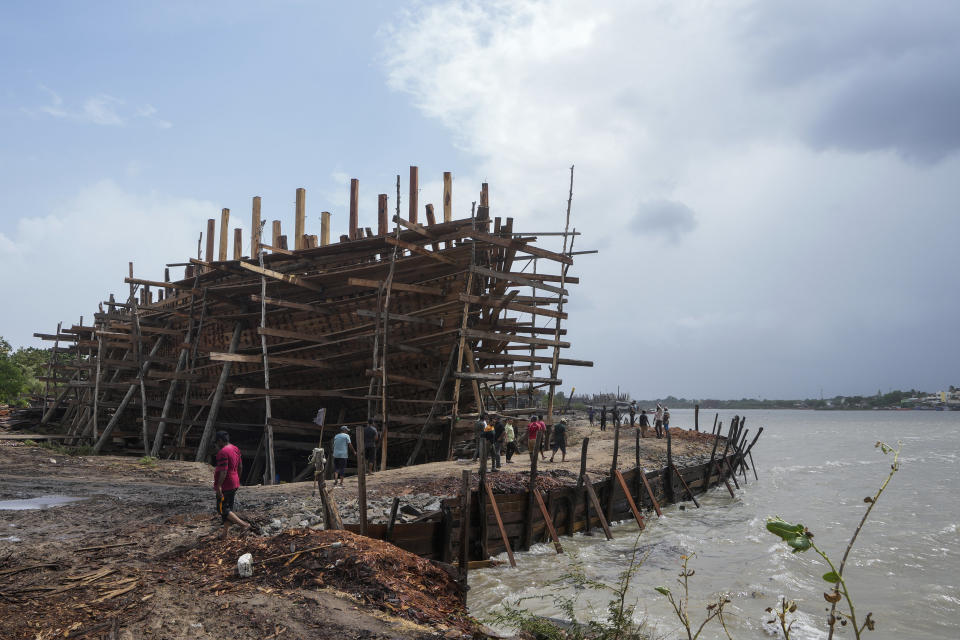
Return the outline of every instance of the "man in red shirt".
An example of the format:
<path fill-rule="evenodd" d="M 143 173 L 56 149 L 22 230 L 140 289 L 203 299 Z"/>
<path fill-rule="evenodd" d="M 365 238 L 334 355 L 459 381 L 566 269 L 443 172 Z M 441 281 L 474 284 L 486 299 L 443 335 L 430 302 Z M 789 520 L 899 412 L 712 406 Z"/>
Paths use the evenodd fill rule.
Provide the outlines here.
<path fill-rule="evenodd" d="M 536 454 L 535 449 L 535 445 L 538 434 L 546 429 L 545 424 L 538 415 L 533 415 L 528 425 L 528 449 L 532 459 Z M 541 455 L 545 460 L 545 454 L 542 449 L 543 447 L 543 443 L 541 443 Z"/>
<path fill-rule="evenodd" d="M 223 539 L 229 538 L 230 523 L 240 525 L 244 531 L 250 529 L 251 525 L 238 517 L 233 511 L 235 495 L 240 484 L 239 477 L 242 470 L 242 459 L 239 449 L 229 442 L 229 434 L 225 431 L 218 431 L 216 435 L 216 443 L 219 448 L 216 458 L 216 464 L 214 478 L 214 487 L 217 499 L 217 510 L 223 521 Z"/>

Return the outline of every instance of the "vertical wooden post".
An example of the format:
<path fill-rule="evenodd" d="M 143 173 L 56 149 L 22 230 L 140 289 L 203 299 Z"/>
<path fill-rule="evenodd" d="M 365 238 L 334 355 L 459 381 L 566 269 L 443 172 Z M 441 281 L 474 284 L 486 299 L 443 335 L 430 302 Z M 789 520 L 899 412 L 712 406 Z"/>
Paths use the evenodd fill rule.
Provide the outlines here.
<path fill-rule="evenodd" d="M 709 461 L 707 465 L 703 480 L 703 488 L 705 493 L 709 489 L 713 466 L 716 452 L 719 441 L 719 438 L 715 437 Z"/>
<path fill-rule="evenodd" d="M 272 220 L 272 231 L 271 246 L 276 247 L 280 247 L 280 239 L 282 234 L 281 221 L 277 220 Z"/>
<path fill-rule="evenodd" d="M 264 445 L 266 453 L 265 458 L 265 464 L 264 485 L 272 485 L 275 481 L 275 466 L 273 430 L 271 422 L 272 414 L 272 406 L 269 391 L 270 387 L 269 366 L 269 361 L 266 335 L 261 334 L 261 344 L 264 372 L 264 387 L 269 394 L 264 396 L 265 406 Z M 266 328 L 266 277 L 261 275 L 261 317 L 260 328 Z M 258 256 L 261 269 L 265 268 L 262 251 Z M 279 233 L 279 221 L 274 221 L 274 231 Z"/>
<path fill-rule="evenodd" d="M 408 208 L 409 212 L 408 214 L 410 223 L 418 223 L 418 203 L 419 181 L 419 171 L 417 166 L 410 166 Z"/>
<path fill-rule="evenodd" d="M 461 477 L 460 502 L 460 526 L 458 564 L 458 580 L 464 602 L 466 602 L 469 555 L 469 541 L 471 498 L 471 474 L 470 470 L 464 470 Z"/>
<path fill-rule="evenodd" d="M 668 502 L 673 503 L 674 499 L 672 472 L 673 463 L 672 462 L 672 440 L 669 429 L 665 429 L 667 442 L 667 465 L 664 471 L 663 482 L 665 496 Z"/>
<path fill-rule="evenodd" d="M 427 204 L 425 207 L 425 212 L 427 223 L 430 227 L 431 226 L 437 223 L 436 222 L 433 204 Z M 436 251 L 439 250 L 439 243 L 432 243 L 432 250 Z"/>
<path fill-rule="evenodd" d="M 229 377 L 233 362 L 225 361 L 212 399 L 196 454 L 195 461 L 200 462 L 206 459 L 208 449 L 213 439 L 217 418 L 224 394 L 226 382 Z M 229 347 L 229 353 L 236 353 L 239 343 L 242 325 L 236 322 Z"/>
<path fill-rule="evenodd" d="M 694 414 L 695 422 L 695 431 L 699 432 L 699 413 L 700 405 L 696 403 L 695 408 L 695 416 Z"/>
<path fill-rule="evenodd" d="M 214 237 L 216 230 L 216 223 L 215 219 L 208 219 L 207 224 L 205 251 L 205 262 L 212 262 L 214 259 Z"/>
<path fill-rule="evenodd" d="M 716 433 L 717 423 L 718 417 L 718 413 L 719 412 L 715 413 L 715 417 L 713 425 L 712 433 L 715 435 Z"/>
<path fill-rule="evenodd" d="M 360 534 L 366 536 L 367 534 L 367 505 L 366 482 L 366 468 L 367 462 L 365 457 L 364 424 L 356 427 L 357 454 L 358 474 L 358 506 L 360 521 Z"/>
<path fill-rule="evenodd" d="M 297 250 L 305 248 L 304 244 L 305 222 L 305 188 L 296 188 L 295 213 L 294 248 Z"/>
<path fill-rule="evenodd" d="M 452 458 L 454 432 L 456 428 L 459 414 L 459 400 L 461 384 L 461 379 L 458 374 L 462 373 L 464 354 L 466 347 L 466 338 L 465 334 L 469 317 L 469 303 L 464 303 L 461 324 L 461 330 L 459 336 L 457 348 L 458 352 L 455 369 L 456 376 L 454 382 L 454 386 L 452 398 L 452 412 L 447 457 L 448 460 Z M 471 292 L 474 273 L 471 271 L 467 276 L 465 292 L 468 296 Z"/>
<path fill-rule="evenodd" d="M 534 446 L 534 450 L 531 462 L 527 500 L 527 506 L 525 514 L 523 546 L 524 549 L 529 549 L 532 543 L 533 537 L 533 519 L 535 504 L 535 498 L 534 493 L 537 489 L 538 461 L 540 457 L 539 453 L 542 442 L 543 435 L 543 431 L 538 431 Z"/>
<path fill-rule="evenodd" d="M 489 200 L 488 183 L 485 182 L 481 184 L 481 190 L 479 207 L 489 207 Z"/>
<path fill-rule="evenodd" d="M 218 259 L 220 261 L 226 261 L 228 253 L 229 231 L 229 208 L 223 208 L 221 212 Z"/>
<path fill-rule="evenodd" d="M 234 260 L 238 260 L 242 259 L 243 255 L 242 248 L 242 229 L 238 228 L 234 228 L 234 249 L 233 256 Z"/>
<path fill-rule="evenodd" d="M 287 237 L 286 235 L 281 235 L 280 234 L 279 239 L 278 247 L 281 249 L 287 250 L 288 248 Z"/>
<path fill-rule="evenodd" d="M 325 211 L 321 213 L 321 229 L 320 246 L 326 246 L 330 244 L 330 228 L 331 216 L 330 212 Z"/>
<path fill-rule="evenodd" d="M 388 225 L 388 198 L 387 194 L 378 194 L 378 228 L 377 235 L 384 236 L 389 232 Z"/>
<path fill-rule="evenodd" d="M 393 542 L 393 532 L 400 500 L 399 497 L 394 497 L 391 505 L 390 514 L 385 536 L 385 540 L 388 542 Z"/>
<path fill-rule="evenodd" d="M 486 484 L 486 475 L 489 452 L 489 443 L 482 433 L 479 443 L 480 451 L 479 462 L 480 460 L 479 474 L 478 507 L 480 521 L 479 526 L 480 543 L 482 556 L 485 558 L 489 557 L 488 542 L 489 533 L 488 530 L 488 517 L 484 493 Z"/>
<path fill-rule="evenodd" d="M 261 197 L 257 196 L 252 199 L 251 235 L 251 252 L 250 257 L 255 259 L 260 249 L 261 235 Z"/>
<path fill-rule="evenodd" d="M 349 229 L 348 233 L 349 239 L 353 240 L 360 237 L 359 224 L 358 202 L 359 196 L 359 183 L 358 179 L 351 179 L 350 186 L 349 217 Z"/>
<path fill-rule="evenodd" d="M 586 473 L 588 454 L 589 437 L 585 437 L 582 442 L 581 452 L 580 469 L 576 487 L 579 493 L 583 488 L 584 478 Z M 589 508 L 589 500 L 585 492 L 581 493 L 585 507 L 585 535 L 592 535 Z"/>
<path fill-rule="evenodd" d="M 619 442 L 620 436 L 620 425 L 618 419 L 614 425 L 614 445 L 612 457 L 610 476 L 608 486 L 606 518 L 609 523 L 613 518 L 613 508 L 616 483 L 616 473 L 618 465 Z"/>
<path fill-rule="evenodd" d="M 443 208 L 444 222 L 448 222 L 452 220 L 452 176 L 451 172 L 443 172 Z"/>

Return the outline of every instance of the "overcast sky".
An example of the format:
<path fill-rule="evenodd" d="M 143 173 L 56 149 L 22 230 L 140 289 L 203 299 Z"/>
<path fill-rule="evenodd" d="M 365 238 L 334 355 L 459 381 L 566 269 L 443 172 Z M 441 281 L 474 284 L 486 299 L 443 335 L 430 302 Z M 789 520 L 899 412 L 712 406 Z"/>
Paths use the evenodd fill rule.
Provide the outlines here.
<path fill-rule="evenodd" d="M 307 188 L 308 232 L 318 233 L 320 210 L 333 211 L 336 236 L 345 228 L 349 177 L 360 178 L 364 224 L 375 221 L 376 193 L 394 194 L 394 176 L 413 164 L 421 167 L 421 203 L 440 201 L 440 173 L 454 172 L 454 212 L 466 215 L 482 180 L 490 182 L 493 215 L 515 216 L 518 228 L 539 231 L 562 228 L 570 164 L 576 164 L 572 224 L 581 232 L 574 249 L 600 249 L 600 254 L 578 258 L 572 273 L 582 278 L 569 302 L 569 356 L 595 360 L 594 369 L 560 368 L 566 390 L 628 390 L 636 397 L 815 397 L 912 387 L 934 390 L 960 383 L 960 154 L 960 5 L 953 1 L 659 2 L 431 2 L 403 5 L 386 1 L 363 3 L 8 2 L 0 6 L 0 301 L 0 334 L 17 345 L 41 345 L 31 334 L 90 317 L 102 295 L 121 292 L 128 259 L 139 277 L 162 279 L 162 264 L 191 256 L 206 219 L 228 206 L 237 225 L 248 226 L 251 196 L 263 196 L 264 216 L 292 225 L 295 188 Z"/>

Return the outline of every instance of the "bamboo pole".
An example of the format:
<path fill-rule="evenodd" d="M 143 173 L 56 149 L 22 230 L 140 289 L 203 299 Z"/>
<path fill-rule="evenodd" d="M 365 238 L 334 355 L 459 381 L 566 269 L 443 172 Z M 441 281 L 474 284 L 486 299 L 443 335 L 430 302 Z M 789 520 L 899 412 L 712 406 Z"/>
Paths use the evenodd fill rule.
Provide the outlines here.
<path fill-rule="evenodd" d="M 213 439 L 215 427 L 225 388 L 233 363 L 229 360 L 224 362 L 207 416 L 196 454 L 195 461 L 200 462 L 205 460 L 207 456 L 207 451 Z M 241 322 L 236 322 L 232 336 L 228 353 L 235 353 L 238 347 L 242 326 Z"/>

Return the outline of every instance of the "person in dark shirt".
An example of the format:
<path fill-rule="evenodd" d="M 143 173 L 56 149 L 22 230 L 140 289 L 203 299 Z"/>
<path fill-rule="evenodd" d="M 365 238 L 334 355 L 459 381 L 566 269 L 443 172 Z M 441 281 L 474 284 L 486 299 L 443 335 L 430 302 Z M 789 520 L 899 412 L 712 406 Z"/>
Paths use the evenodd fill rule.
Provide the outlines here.
<path fill-rule="evenodd" d="M 506 430 L 502 418 L 498 417 L 495 422 L 494 429 L 494 447 L 493 452 L 494 456 L 495 468 L 497 470 L 501 468 L 501 455 L 504 447 Z"/>
<path fill-rule="evenodd" d="M 588 414 L 590 426 L 594 426 L 595 410 L 593 406 L 589 406 L 588 409 Z"/>
<path fill-rule="evenodd" d="M 216 444 L 219 448 L 216 457 L 216 465 L 214 475 L 214 487 L 217 499 L 217 510 L 222 519 L 223 527 L 222 537 L 227 540 L 231 524 L 237 524 L 245 531 L 251 529 L 251 524 L 243 520 L 233 511 L 234 507 L 235 495 L 240 485 L 239 477 L 242 472 L 242 459 L 239 449 L 229 442 L 230 438 L 228 433 L 224 431 L 218 431 L 216 435 Z"/>
<path fill-rule="evenodd" d="M 607 409 L 605 405 L 601 408 L 600 417 L 600 430 L 605 432 L 606 427 L 607 413 Z"/>
<path fill-rule="evenodd" d="M 562 457 L 561 462 L 565 462 L 566 450 L 567 428 L 567 424 L 565 420 L 562 420 L 554 426 L 553 432 L 552 455 L 549 462 L 554 462 L 555 455 L 559 449 L 562 453 Z"/>
<path fill-rule="evenodd" d="M 638 423 L 641 433 L 641 437 L 645 439 L 647 430 L 649 427 L 649 418 L 646 410 L 641 410 L 640 415 L 638 419 Z"/>
<path fill-rule="evenodd" d="M 491 471 L 498 471 L 498 457 L 495 452 L 495 437 L 496 433 L 494 425 L 487 421 L 484 428 L 482 435 L 483 440 L 486 447 L 487 456 L 490 459 Z M 485 462 L 483 457 L 481 455 L 481 464 Z"/>
<path fill-rule="evenodd" d="M 366 462 L 370 473 L 374 472 L 376 468 L 376 453 L 379 442 L 379 433 L 374 425 L 373 421 L 369 421 L 364 430 L 364 453 Z"/>

